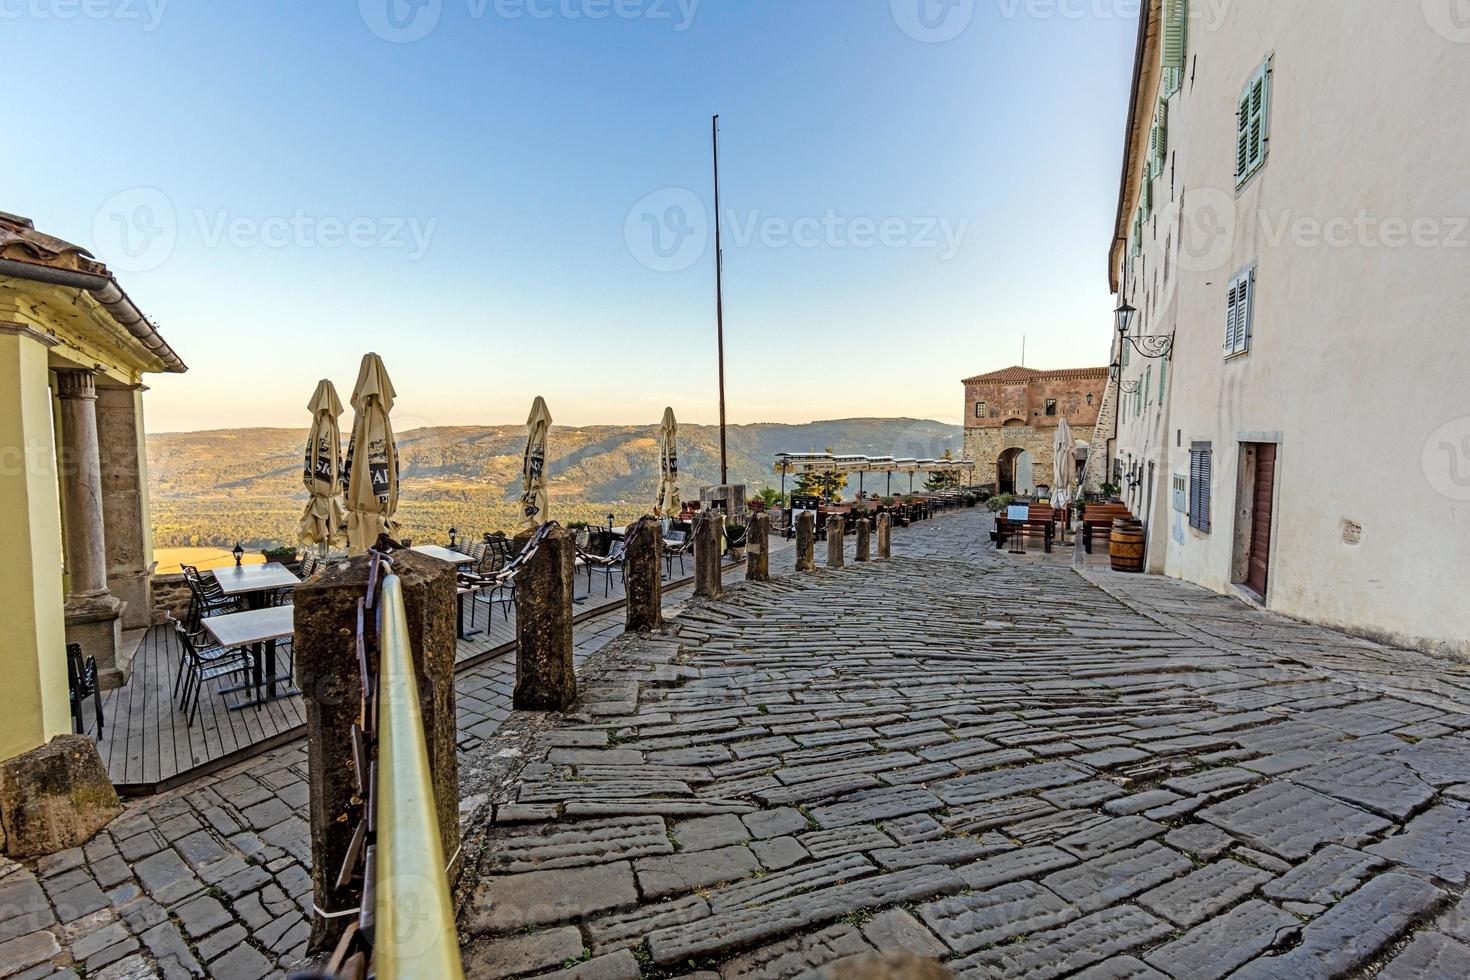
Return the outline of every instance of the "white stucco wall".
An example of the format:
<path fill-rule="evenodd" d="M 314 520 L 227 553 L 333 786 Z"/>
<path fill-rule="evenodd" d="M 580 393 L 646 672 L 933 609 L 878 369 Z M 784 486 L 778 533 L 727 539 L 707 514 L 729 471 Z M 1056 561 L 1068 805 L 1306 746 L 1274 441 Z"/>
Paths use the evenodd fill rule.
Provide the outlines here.
<path fill-rule="evenodd" d="M 1157 253 L 1173 228 L 1178 333 L 1164 445 L 1170 459 L 1155 494 L 1167 498 L 1169 472 L 1188 473 L 1191 442 L 1212 442 L 1215 468 L 1211 534 L 1200 534 L 1170 512 L 1165 572 L 1225 593 L 1232 589 L 1238 443 L 1279 440 L 1271 570 L 1265 604 L 1284 613 L 1393 639 L 1470 653 L 1470 404 L 1470 112 L 1470 39 L 1433 23 L 1420 3 L 1333 4 L 1330 17 L 1313 5 L 1237 0 L 1214 30 L 1205 11 L 1191 19 L 1185 87 L 1171 100 L 1168 138 L 1177 202 L 1170 206 L 1169 164 L 1154 188 L 1159 231 L 1144 236 Z M 1269 153 L 1263 169 L 1238 193 L 1234 175 L 1235 117 L 1240 91 L 1267 56 L 1274 56 Z M 1252 263 L 1257 267 L 1253 337 L 1249 354 L 1227 361 L 1223 355 L 1227 285 Z M 1344 543 L 1344 521 L 1362 526 L 1361 543 Z M 1160 442 L 1120 433 L 1120 445 Z"/>

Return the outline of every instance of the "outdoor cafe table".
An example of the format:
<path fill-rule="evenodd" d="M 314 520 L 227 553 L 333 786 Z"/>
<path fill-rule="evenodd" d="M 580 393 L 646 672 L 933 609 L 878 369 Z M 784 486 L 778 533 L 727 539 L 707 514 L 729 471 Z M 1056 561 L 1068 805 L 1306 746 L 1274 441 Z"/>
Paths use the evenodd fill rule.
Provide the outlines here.
<path fill-rule="evenodd" d="M 261 565 L 250 565 L 220 568 L 212 571 L 222 591 L 228 596 L 243 596 L 248 609 L 259 609 L 268 605 L 270 593 L 277 589 L 295 587 L 301 580 L 281 564 L 272 562 Z"/>
<path fill-rule="evenodd" d="M 291 684 L 290 674 L 277 675 L 276 660 L 276 641 L 292 636 L 294 628 L 294 606 L 269 607 L 205 618 L 202 623 L 218 644 L 224 648 L 263 647 L 263 658 L 258 651 L 254 660 L 253 675 L 249 683 L 224 690 L 229 691 L 254 690 L 254 697 L 230 705 L 231 711 L 261 705 L 273 700 L 300 694 Z M 278 680 L 286 683 L 285 689 L 277 689 Z"/>
<path fill-rule="evenodd" d="M 459 567 L 476 564 L 475 558 L 445 547 L 433 545 L 412 546 L 411 551 L 443 561 Z M 456 622 L 458 638 L 466 640 L 483 632 L 478 630 L 466 631 L 464 612 L 464 599 L 473 590 L 457 587 L 457 607 Z"/>

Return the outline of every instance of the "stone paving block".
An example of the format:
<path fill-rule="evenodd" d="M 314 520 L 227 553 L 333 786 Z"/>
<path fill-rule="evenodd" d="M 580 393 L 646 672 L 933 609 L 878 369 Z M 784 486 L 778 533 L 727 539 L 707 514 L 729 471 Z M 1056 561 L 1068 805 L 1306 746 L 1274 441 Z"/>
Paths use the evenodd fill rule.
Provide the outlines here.
<path fill-rule="evenodd" d="M 1445 786 L 1455 783 L 1470 782 L 1470 744 L 1470 740 L 1457 737 L 1450 737 L 1426 740 L 1398 751 L 1391 757 L 1408 765 L 1424 780 L 1436 786 Z"/>
<path fill-rule="evenodd" d="M 957 869 L 971 888 L 983 890 L 1009 882 L 1041 875 L 1076 864 L 1078 860 L 1073 856 L 1049 846 L 1021 848 L 964 866 Z"/>
<path fill-rule="evenodd" d="M 1190 871 L 1194 865 L 1182 855 L 1155 842 L 1149 841 L 1135 847 L 1117 850 L 1084 863 L 1055 872 L 1042 879 L 1043 884 L 1062 897 L 1072 902 L 1085 912 L 1092 912 L 1155 887 Z"/>
<path fill-rule="evenodd" d="M 1056 841 L 1056 846 L 1083 859 L 1089 858 L 1143 841 L 1163 834 L 1168 828 L 1142 817 L 1133 816 L 1108 820 Z"/>
<path fill-rule="evenodd" d="M 1301 860 L 1322 844 L 1333 843 L 1355 846 L 1365 843 L 1392 827 L 1390 822 L 1359 809 L 1290 783 L 1279 782 L 1268 784 L 1200 811 L 1200 817 L 1258 848 L 1290 861 Z"/>
<path fill-rule="evenodd" d="M 749 848 L 742 844 L 713 849 L 639 859 L 635 864 L 639 887 L 645 898 L 658 898 L 689 891 L 693 889 L 741 879 L 759 870 L 761 865 Z"/>
<path fill-rule="evenodd" d="M 1020 881 L 987 890 L 943 899 L 922 905 L 918 909 L 919 916 L 955 953 L 968 953 L 984 947 L 999 944 L 1017 936 L 1057 926 L 1079 917 L 1081 913 L 1047 889 L 1030 881 Z"/>
<path fill-rule="evenodd" d="M 540 871 L 489 878 L 481 882 L 475 890 L 466 922 L 471 933 L 507 932 L 527 927 L 575 920 L 635 904 L 638 897 L 631 866 L 627 861 L 591 867 Z"/>
<path fill-rule="evenodd" d="M 149 856 L 133 865 L 134 873 L 147 892 L 157 901 L 165 905 L 170 905 L 202 889 L 203 885 L 179 855 L 171 850 L 164 850 Z"/>
<path fill-rule="evenodd" d="M 1164 838 L 1164 842 L 1174 848 L 1197 856 L 1203 860 L 1211 860 L 1230 849 L 1235 843 L 1234 839 L 1213 825 L 1201 823 L 1190 823 L 1169 831 Z"/>
<path fill-rule="evenodd" d="M 1147 962 L 1173 976 L 1204 980 L 1219 980 L 1260 953 L 1272 948 L 1301 926 L 1299 921 L 1287 913 L 1265 902 L 1255 900 L 1244 903 L 1186 933 L 1181 937 L 1147 954 Z"/>
<path fill-rule="evenodd" d="M 707 897 L 712 911 L 719 913 L 734 909 L 759 906 L 790 895 L 857 879 L 876 873 L 877 869 L 871 861 L 861 855 L 853 854 L 799 866 L 780 872 L 728 885 L 710 892 Z"/>
<path fill-rule="evenodd" d="M 1058 839 L 1076 834 L 1106 822 L 1109 818 L 1092 810 L 1066 810 L 1049 812 L 1041 816 L 1006 825 L 1003 829 L 1004 833 L 1024 844 L 1053 843 Z"/>
<path fill-rule="evenodd" d="M 713 816 L 694 818 L 675 822 L 670 832 L 677 843 L 679 850 L 688 852 L 714 849 L 748 840 L 751 836 L 739 817 L 731 813 Z"/>
<path fill-rule="evenodd" d="M 931 787 L 945 803 L 958 806 L 979 803 L 1085 781 L 1090 778 L 1090 773 L 1067 762 L 1046 762 L 978 774 L 939 782 Z"/>
<path fill-rule="evenodd" d="M 1020 976 L 1042 980 L 1066 975 L 1133 949 L 1150 945 L 1171 932 L 1167 924 L 1131 905 L 1103 910 L 1053 929 L 1033 934 L 1017 942 L 993 949 L 984 950 L 948 964 L 957 976 L 998 980 Z"/>
<path fill-rule="evenodd" d="M 5 964 L 0 969 L 15 972 L 45 961 L 60 953 L 61 947 L 55 935 L 48 931 L 37 931 L 0 942 L 0 964 Z"/>
<path fill-rule="evenodd" d="M 561 970 L 537 975 L 536 980 L 637 980 L 641 975 L 641 968 L 634 954 L 625 948 L 617 951 L 576 963 Z"/>
<path fill-rule="evenodd" d="M 859 773 L 833 778 L 801 783 L 795 785 L 756 790 L 751 796 L 768 806 L 779 806 L 789 804 L 798 804 L 821 800 L 851 792 L 874 789 L 882 785 L 877 777 L 864 773 Z"/>
<path fill-rule="evenodd" d="M 910 787 L 895 787 L 884 789 L 877 789 L 847 796 L 837 803 L 813 808 L 809 814 L 823 830 L 882 820 L 887 818 L 940 809 L 944 806 L 935 796 L 926 790 Z"/>
<path fill-rule="evenodd" d="M 1377 980 L 1462 980 L 1470 975 L 1470 948 L 1438 933 L 1425 932 L 1420 934 L 1377 975 Z"/>
<path fill-rule="evenodd" d="M 1122 956 L 1109 959 L 1074 975 L 1074 980 L 1170 980 L 1164 974 L 1131 956 Z"/>
<path fill-rule="evenodd" d="M 982 831 L 1010 825 L 1056 812 L 1057 808 L 1042 800 L 1028 797 L 1000 800 L 966 807 L 954 808 L 942 821 L 951 832 L 966 833 Z"/>
<path fill-rule="evenodd" d="M 861 927 L 862 934 L 873 947 L 881 951 L 902 949 L 921 957 L 942 958 L 950 954 L 947 948 L 934 935 L 909 913 L 901 909 L 890 909 L 879 913 Z"/>
<path fill-rule="evenodd" d="M 859 825 L 833 830 L 817 830 L 797 835 L 797 840 L 814 859 L 820 860 L 854 852 L 894 846 L 896 842 L 876 827 Z"/>
<path fill-rule="evenodd" d="M 542 971 L 580 957 L 583 952 L 583 941 L 578 930 L 572 925 L 536 931 L 528 934 L 474 942 L 464 951 L 463 960 L 466 976 L 494 980 Z"/>
<path fill-rule="evenodd" d="M 967 863 L 1015 848 L 1014 844 L 998 834 L 988 834 L 980 837 L 947 838 L 915 843 L 896 848 L 885 848 L 872 851 L 871 856 L 885 870 L 894 870 L 926 864 L 952 864 Z"/>
<path fill-rule="evenodd" d="M 1402 832 L 1365 849 L 1369 852 L 1430 873 L 1458 885 L 1464 885 L 1470 877 L 1470 813 L 1446 806 L 1438 806 L 1415 818 L 1407 824 Z"/>
<path fill-rule="evenodd" d="M 706 900 L 696 894 L 671 900 L 645 904 L 635 909 L 600 917 L 587 923 L 586 930 L 595 952 L 600 953 L 613 949 L 638 946 L 646 934 L 657 929 L 691 922 L 709 915 L 711 911 Z"/>
<path fill-rule="evenodd" d="M 0 942 L 20 937 L 51 926 L 57 920 L 48 898 L 37 879 L 27 871 L 19 870 L 0 880 Z"/>
<path fill-rule="evenodd" d="M 1302 929 L 1301 943 L 1287 953 L 1253 959 L 1234 975 L 1235 980 L 1304 980 L 1308 978 L 1345 976 L 1373 959 L 1415 921 L 1430 913 L 1448 898 L 1445 893 L 1424 880 L 1391 871 L 1373 879 Z"/>
<path fill-rule="evenodd" d="M 885 819 L 882 823 L 882 830 L 901 845 L 934 840 L 944 836 L 946 832 L 945 828 L 928 813 L 915 813 L 895 818 Z"/>
<path fill-rule="evenodd" d="M 1145 811 L 1176 802 L 1182 798 L 1178 795 L 1167 790 L 1155 789 L 1128 795 L 1106 802 L 1102 808 L 1105 813 L 1114 816 L 1129 816 L 1139 814 Z"/>
<path fill-rule="evenodd" d="M 261 953 L 250 945 L 234 945 L 234 947 L 209 963 L 210 976 L 222 980 L 258 980 L 274 971 L 271 962 Z"/>
<path fill-rule="evenodd" d="M 1224 766 L 1164 780 L 1163 787 L 1182 796 L 1190 796 L 1217 792 L 1221 790 L 1250 785 L 1261 780 L 1261 775 L 1246 769 L 1228 766 Z"/>
<path fill-rule="evenodd" d="M 1214 862 L 1147 892 L 1136 898 L 1139 905 L 1181 927 L 1189 928 L 1220 912 L 1253 893 L 1264 884 L 1273 880 L 1270 872 L 1248 866 L 1236 861 L 1227 859 Z"/>
<path fill-rule="evenodd" d="M 648 947 L 655 962 L 665 965 L 758 943 L 809 927 L 824 924 L 861 909 L 901 904 L 962 890 L 966 885 L 953 870 L 938 866 L 925 866 L 840 884 L 780 900 L 756 908 L 731 910 L 687 925 L 658 930 L 648 936 Z"/>
<path fill-rule="evenodd" d="M 1420 810 L 1434 798 L 1434 789 L 1422 780 L 1404 763 L 1376 755 L 1351 757 L 1293 772 L 1289 778 L 1294 782 L 1313 790 L 1360 807 L 1384 817 L 1401 822 Z"/>
<path fill-rule="evenodd" d="M 772 944 L 732 958 L 720 967 L 719 976 L 725 980 L 774 980 L 803 976 L 846 957 L 871 952 L 872 948 L 852 925 L 841 924 Z"/>
<path fill-rule="evenodd" d="M 808 853 L 794 837 L 786 836 L 764 840 L 754 841 L 749 846 L 763 867 L 771 871 L 783 870 L 808 859 Z"/>
<path fill-rule="evenodd" d="M 746 815 L 741 819 L 749 832 L 748 836 L 755 839 L 766 839 L 796 833 L 808 829 L 807 818 L 797 810 L 789 807 L 779 807 Z"/>
<path fill-rule="evenodd" d="M 1264 886 L 1261 893 L 1273 899 L 1326 905 L 1334 903 L 1353 891 L 1373 874 L 1389 865 L 1388 859 L 1337 845 L 1328 845 L 1297 866 Z"/>

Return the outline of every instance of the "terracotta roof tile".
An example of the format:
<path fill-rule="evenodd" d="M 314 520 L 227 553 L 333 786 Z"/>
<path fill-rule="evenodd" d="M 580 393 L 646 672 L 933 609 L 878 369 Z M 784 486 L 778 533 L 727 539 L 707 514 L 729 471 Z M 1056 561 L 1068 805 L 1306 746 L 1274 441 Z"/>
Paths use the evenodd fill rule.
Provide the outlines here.
<path fill-rule="evenodd" d="M 1021 382 L 1041 378 L 1082 378 L 1107 377 L 1107 367 L 1051 370 L 1044 371 L 1018 366 L 1013 366 L 1001 370 L 965 379 L 962 383 L 1006 383 Z"/>

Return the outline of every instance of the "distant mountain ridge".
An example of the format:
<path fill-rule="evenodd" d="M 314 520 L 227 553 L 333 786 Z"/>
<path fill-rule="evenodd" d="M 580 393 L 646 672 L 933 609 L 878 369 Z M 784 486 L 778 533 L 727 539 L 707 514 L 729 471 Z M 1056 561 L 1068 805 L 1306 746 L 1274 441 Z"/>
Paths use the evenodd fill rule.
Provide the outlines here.
<path fill-rule="evenodd" d="M 148 435 L 147 442 L 156 544 L 176 545 L 290 540 L 305 496 L 300 477 L 306 430 L 248 428 Z M 513 521 L 526 433 L 524 424 L 424 428 L 398 434 L 405 524 L 427 530 L 456 521 L 471 529 Z M 565 520 L 634 515 L 647 509 L 657 485 L 657 425 L 552 427 L 548 449 L 553 516 Z M 773 470 L 773 456 L 780 451 L 932 457 L 962 450 L 962 427 L 931 420 L 900 418 L 857 418 L 797 424 L 761 423 L 727 427 L 730 479 L 756 488 L 781 482 Z M 718 426 L 680 425 L 681 494 L 694 498 L 700 487 L 719 482 Z"/>

